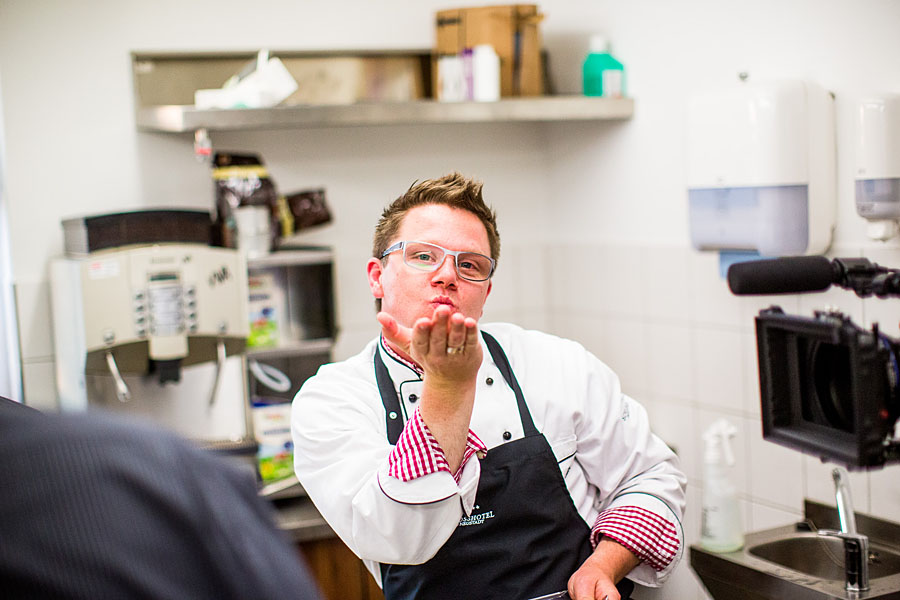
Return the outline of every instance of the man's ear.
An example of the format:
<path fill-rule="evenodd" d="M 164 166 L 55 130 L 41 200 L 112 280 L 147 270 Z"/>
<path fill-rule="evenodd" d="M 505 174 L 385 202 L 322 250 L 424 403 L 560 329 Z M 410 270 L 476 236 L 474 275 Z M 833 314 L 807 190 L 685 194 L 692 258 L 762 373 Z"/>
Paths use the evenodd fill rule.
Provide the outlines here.
<path fill-rule="evenodd" d="M 375 258 L 370 258 L 367 264 L 367 275 L 371 292 L 375 298 L 383 298 L 384 294 L 381 279 L 383 272 L 383 265 L 381 261 Z"/>

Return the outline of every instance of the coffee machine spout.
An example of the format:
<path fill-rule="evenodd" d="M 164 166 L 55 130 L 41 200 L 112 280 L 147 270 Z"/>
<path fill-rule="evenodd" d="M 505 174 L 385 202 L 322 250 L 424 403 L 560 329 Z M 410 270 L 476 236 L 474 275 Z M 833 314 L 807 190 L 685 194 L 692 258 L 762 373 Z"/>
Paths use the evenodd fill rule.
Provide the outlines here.
<path fill-rule="evenodd" d="M 113 378 L 115 382 L 116 392 L 116 396 L 120 402 L 128 402 L 131 398 L 131 394 L 126 383 L 122 377 L 117 365 L 115 358 L 111 350 L 107 350 L 105 354 L 106 362 Z"/>
<path fill-rule="evenodd" d="M 217 397 L 221 380 L 221 374 L 225 366 L 226 356 L 226 349 L 225 340 L 221 338 L 217 339 L 216 352 L 216 367 L 213 384 L 209 399 L 209 406 L 213 406 Z"/>

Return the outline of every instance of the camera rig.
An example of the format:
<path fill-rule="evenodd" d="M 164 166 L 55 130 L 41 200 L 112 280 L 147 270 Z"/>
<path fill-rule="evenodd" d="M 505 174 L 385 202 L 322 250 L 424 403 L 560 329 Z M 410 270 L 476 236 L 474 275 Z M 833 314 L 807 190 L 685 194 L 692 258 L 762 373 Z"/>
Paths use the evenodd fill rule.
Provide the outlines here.
<path fill-rule="evenodd" d="M 883 267 L 863 258 L 837 258 L 831 261 L 834 274 L 834 285 L 853 291 L 860 297 L 876 296 L 880 298 L 895 297 L 900 297 L 900 270 Z"/>
<path fill-rule="evenodd" d="M 760 311 L 756 323 L 763 432 L 763 439 L 852 468 L 872 469 L 900 460 L 900 442 L 895 431 L 900 413 L 900 341 L 884 335 L 876 322 L 869 331 L 854 324 L 848 316 L 836 311 L 816 311 L 813 317 L 787 315 L 778 305 Z M 734 265 L 729 272 L 729 284 L 735 294 L 774 293 L 792 293 L 827 289 L 831 284 L 852 290 L 860 297 L 876 296 L 882 298 L 900 296 L 900 271 L 879 266 L 865 259 L 836 259 L 829 261 L 823 257 L 799 257 L 759 261 Z M 813 288 L 808 290 L 796 289 L 797 282 L 805 279 Z M 795 277 L 789 277 L 793 269 L 804 269 Z M 761 291 L 747 290 L 757 285 Z M 819 274 L 810 275 L 810 267 Z"/>

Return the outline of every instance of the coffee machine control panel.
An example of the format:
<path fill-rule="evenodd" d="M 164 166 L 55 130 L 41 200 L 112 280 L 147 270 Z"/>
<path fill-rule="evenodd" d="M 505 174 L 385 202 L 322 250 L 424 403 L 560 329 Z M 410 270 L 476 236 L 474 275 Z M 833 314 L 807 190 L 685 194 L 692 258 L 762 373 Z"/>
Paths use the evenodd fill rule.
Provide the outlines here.
<path fill-rule="evenodd" d="M 187 364 L 215 359 L 215 352 L 198 338 L 240 340 L 243 344 L 249 332 L 246 260 L 237 250 L 190 244 L 161 244 L 150 246 L 130 247 L 93 253 L 90 257 L 61 259 L 55 269 L 59 270 L 54 287 L 66 291 L 65 296 L 76 301 L 74 324 L 87 354 L 142 343 L 151 360 L 187 359 Z"/>

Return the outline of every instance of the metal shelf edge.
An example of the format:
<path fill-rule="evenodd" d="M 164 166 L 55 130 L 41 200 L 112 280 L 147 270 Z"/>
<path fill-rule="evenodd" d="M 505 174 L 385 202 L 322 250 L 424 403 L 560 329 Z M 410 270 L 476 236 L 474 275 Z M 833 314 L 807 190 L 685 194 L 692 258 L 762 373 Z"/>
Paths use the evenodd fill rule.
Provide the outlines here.
<path fill-rule="evenodd" d="M 537 122 L 611 120 L 625 120 L 633 116 L 634 100 L 630 98 L 602 98 L 569 95 L 503 99 L 495 102 L 465 102 L 453 103 L 430 100 L 390 103 L 360 103 L 348 105 L 298 106 L 257 109 L 198 110 L 191 106 L 166 105 L 139 109 L 136 114 L 137 125 L 141 130 L 174 133 L 191 132 L 198 129 L 219 130 L 244 130 L 255 129 L 382 125 L 497 122 Z"/>
<path fill-rule="evenodd" d="M 266 255 L 250 259 L 247 262 L 248 269 L 258 269 L 283 266 L 298 266 L 318 264 L 325 264 L 333 262 L 333 254 L 331 250 L 325 249 L 306 249 L 286 248 L 274 251 Z"/>
<path fill-rule="evenodd" d="M 248 358 L 259 358 L 297 355 L 322 353 L 330 351 L 334 345 L 335 340 L 331 338 L 320 339 L 291 342 L 276 346 L 260 347 L 247 347 L 245 353 Z"/>

